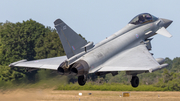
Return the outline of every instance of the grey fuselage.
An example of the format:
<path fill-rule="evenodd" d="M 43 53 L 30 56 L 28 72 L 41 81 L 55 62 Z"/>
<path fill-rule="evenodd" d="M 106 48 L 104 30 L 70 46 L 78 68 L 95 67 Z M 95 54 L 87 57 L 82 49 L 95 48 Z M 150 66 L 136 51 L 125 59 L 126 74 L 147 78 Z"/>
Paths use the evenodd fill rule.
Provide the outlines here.
<path fill-rule="evenodd" d="M 158 27 L 162 27 L 163 23 L 164 22 L 160 20 L 162 19 L 158 19 L 157 21 L 141 25 L 139 25 L 129 24 L 122 29 L 117 32 L 94 46 L 94 47 L 86 52 L 82 52 L 76 55 L 69 59 L 68 60 L 71 65 L 71 61 L 73 61 L 76 59 L 77 59 L 76 61 L 82 60 L 86 62 L 88 64 L 88 68 L 85 69 L 88 71 L 88 73 L 92 73 L 101 68 L 102 65 L 103 67 L 103 63 L 104 63 L 113 57 L 117 54 L 119 54 L 123 53 L 123 51 L 128 49 L 134 46 L 136 46 L 143 42 L 148 38 L 156 34 L 155 32 L 160 28 Z"/>

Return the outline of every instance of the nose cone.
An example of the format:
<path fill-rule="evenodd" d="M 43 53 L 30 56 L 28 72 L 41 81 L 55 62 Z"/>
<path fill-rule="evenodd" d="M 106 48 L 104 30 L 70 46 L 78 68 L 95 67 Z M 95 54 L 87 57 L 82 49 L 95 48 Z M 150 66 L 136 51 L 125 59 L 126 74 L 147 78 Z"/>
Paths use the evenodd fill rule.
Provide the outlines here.
<path fill-rule="evenodd" d="M 161 19 L 164 23 L 164 27 L 166 28 L 174 21 L 170 20 L 161 18 Z"/>

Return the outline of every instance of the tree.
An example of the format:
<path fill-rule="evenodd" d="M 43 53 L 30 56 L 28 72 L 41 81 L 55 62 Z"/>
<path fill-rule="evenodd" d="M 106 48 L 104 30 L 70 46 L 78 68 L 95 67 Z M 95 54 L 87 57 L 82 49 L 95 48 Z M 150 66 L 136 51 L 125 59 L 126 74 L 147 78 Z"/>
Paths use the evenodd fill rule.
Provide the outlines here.
<path fill-rule="evenodd" d="M 51 27 L 46 27 L 43 25 L 31 19 L 29 20 L 21 22 L 23 23 L 17 22 L 19 23 L 13 23 L 6 21 L 6 23 L 1 23 L 0 28 L 0 65 L 6 66 L 13 62 L 18 61 L 24 59 L 31 60 L 45 58 L 58 56 L 65 55 L 63 48 L 57 33 L 56 34 L 56 30 L 49 28 Z M 29 79 L 34 77 L 34 79 L 37 72 L 37 71 L 32 72 L 34 73 L 27 73 L 26 74 L 25 69 L 15 68 L 7 69 L 7 70 L 11 75 L 13 72 L 14 76 L 11 77 L 20 77 L 18 78 L 24 77 L 23 74 L 25 74 Z M 3 75 L 2 77 L 7 77 L 7 75 Z M 15 72 L 14 74 L 14 70 L 20 72 Z"/>

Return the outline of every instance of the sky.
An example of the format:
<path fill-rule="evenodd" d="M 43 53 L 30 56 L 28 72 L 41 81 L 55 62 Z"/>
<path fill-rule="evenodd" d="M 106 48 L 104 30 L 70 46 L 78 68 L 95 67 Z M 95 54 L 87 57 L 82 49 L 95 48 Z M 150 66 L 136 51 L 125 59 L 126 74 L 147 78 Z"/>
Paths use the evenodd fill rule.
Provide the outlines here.
<path fill-rule="evenodd" d="M 0 0 L 0 22 L 4 23 L 7 21 L 14 23 L 18 22 L 22 22 L 30 19 L 34 20 L 46 26 L 50 26 L 51 28 L 55 28 L 53 23 L 56 19 L 60 18 L 75 31 L 85 37 L 89 41 L 95 42 L 95 44 L 99 42 L 113 34 L 127 25 L 130 20 L 137 15 L 141 13 L 149 13 L 157 17 L 162 18 L 173 20 L 173 22 L 167 29 L 174 37 L 169 38 L 159 35 L 154 36 L 151 42 L 152 46 L 152 50 L 151 53 L 153 53 L 155 58 L 163 58 L 168 57 L 172 59 L 176 57 L 180 57 L 180 12 L 179 14 L 180 8 L 180 0 L 45 0 Z"/>

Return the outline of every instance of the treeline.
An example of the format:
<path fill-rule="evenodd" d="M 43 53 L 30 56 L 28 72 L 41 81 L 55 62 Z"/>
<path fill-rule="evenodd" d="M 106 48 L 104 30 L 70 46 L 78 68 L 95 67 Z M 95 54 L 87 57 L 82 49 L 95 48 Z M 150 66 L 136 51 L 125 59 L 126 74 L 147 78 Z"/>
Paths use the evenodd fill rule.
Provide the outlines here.
<path fill-rule="evenodd" d="M 46 58 L 59 56 L 64 55 L 65 55 L 62 45 L 58 36 L 55 29 L 49 28 L 51 27 L 46 27 L 43 25 L 31 19 L 30 20 L 24 21 L 21 24 L 20 22 L 16 23 L 12 23 L 8 21 L 5 22 L 7 23 L 1 23 L 0 26 L 0 83 L 1 85 L 5 85 L 8 83 L 14 83 L 22 81 L 22 80 L 30 83 L 38 81 L 39 75 L 44 75 L 41 77 L 46 77 L 46 75 L 51 74 L 52 75 L 51 71 L 47 71 L 43 73 L 40 73 L 43 71 L 34 71 L 28 74 L 24 68 L 13 68 L 7 67 L 10 63 L 24 59 L 30 60 Z"/>
<path fill-rule="evenodd" d="M 7 21 L 4 23 L 0 23 L 0 87 L 11 85 L 28 84 L 35 84 L 41 82 L 51 84 L 47 82 L 53 82 L 49 79 L 53 79 L 54 84 L 60 84 L 59 89 L 67 88 L 71 89 L 71 87 L 82 89 L 86 89 L 82 87 L 80 88 L 76 87 L 77 83 L 77 77 L 71 76 L 64 76 L 58 75 L 58 73 L 54 71 L 48 70 L 37 70 L 30 72 L 26 72 L 26 69 L 22 68 L 13 68 L 7 67 L 10 63 L 24 59 L 30 60 L 47 58 L 66 55 L 63 48 L 58 35 L 55 29 L 49 27 L 45 27 L 45 26 L 31 19 L 23 22 L 22 23 L 18 22 L 16 23 L 12 23 Z M 165 62 L 170 65 L 165 69 L 161 70 L 151 73 L 144 73 L 138 75 L 140 80 L 140 86 L 145 85 L 149 86 L 150 88 L 153 87 L 165 90 L 180 90 L 180 71 L 179 73 L 180 67 L 180 58 L 177 57 L 172 60 L 167 57 Z M 131 76 L 127 76 L 125 72 L 119 72 L 119 74 L 115 76 L 108 74 L 105 76 L 101 76 L 99 77 L 94 74 L 88 74 L 88 80 L 87 84 L 92 85 L 86 88 L 91 88 L 97 85 L 102 85 L 102 87 L 107 88 L 104 86 L 110 87 L 109 83 L 112 84 L 114 90 L 115 85 L 126 85 L 130 87 Z"/>

